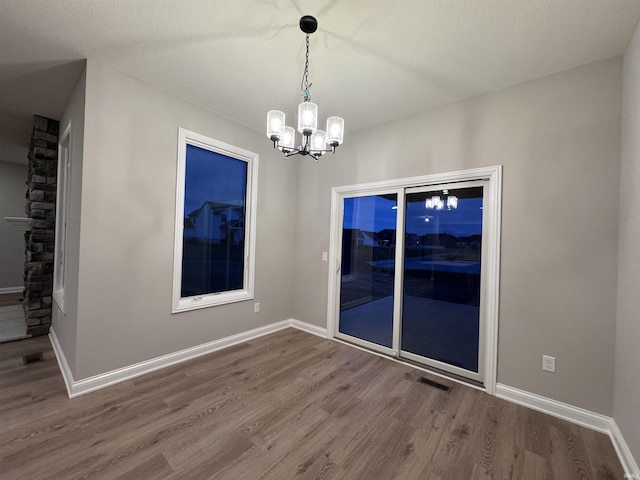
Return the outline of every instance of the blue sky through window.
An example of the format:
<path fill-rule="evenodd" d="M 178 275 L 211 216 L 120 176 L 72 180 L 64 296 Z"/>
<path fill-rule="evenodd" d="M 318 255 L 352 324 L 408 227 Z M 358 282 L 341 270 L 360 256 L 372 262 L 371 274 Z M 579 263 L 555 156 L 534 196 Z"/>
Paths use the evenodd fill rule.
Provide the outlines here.
<path fill-rule="evenodd" d="M 246 162 L 191 145 L 187 145 L 186 160 L 185 191 L 184 212 L 185 217 L 202 206 L 204 202 L 210 201 L 244 207 L 246 191 L 246 182 L 247 166 Z"/>
<path fill-rule="evenodd" d="M 447 233 L 459 237 L 469 236 L 482 233 L 482 198 L 459 198 L 458 203 L 458 209 L 449 211 L 445 210 L 438 211 L 426 209 L 424 201 L 414 202 L 409 202 L 407 209 L 406 232 L 420 235 L 432 233 Z M 364 231 L 378 232 L 384 229 L 396 229 L 396 223 L 396 201 L 382 196 L 365 196 L 367 197 L 347 198 L 344 202 L 344 219 L 343 226 L 348 229 L 357 228 Z M 428 222 L 424 219 L 430 217 Z"/>

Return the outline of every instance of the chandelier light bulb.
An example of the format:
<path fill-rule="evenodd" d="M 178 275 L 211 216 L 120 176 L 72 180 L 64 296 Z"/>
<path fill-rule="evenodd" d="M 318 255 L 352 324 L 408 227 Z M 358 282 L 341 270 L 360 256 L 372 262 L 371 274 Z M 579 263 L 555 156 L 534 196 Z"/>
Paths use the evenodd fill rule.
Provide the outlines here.
<path fill-rule="evenodd" d="M 288 127 L 287 125 L 284 129 L 281 139 L 279 143 L 280 149 L 285 153 L 289 153 L 295 149 L 295 131 L 293 127 Z"/>
<path fill-rule="evenodd" d="M 313 116 L 311 112 L 309 110 L 305 110 L 303 113 L 303 124 L 305 125 L 309 125 L 311 124 L 313 120 Z"/>
<path fill-rule="evenodd" d="M 442 204 L 441 197 L 438 195 L 436 195 L 432 197 L 432 202 L 436 210 L 441 210 L 442 208 Z"/>
<path fill-rule="evenodd" d="M 313 134 L 317 129 L 318 107 L 314 102 L 306 101 L 299 104 L 298 111 L 298 132 L 305 134 Z"/>
<path fill-rule="evenodd" d="M 285 116 L 284 112 L 276 110 L 272 110 L 267 113 L 267 137 L 271 139 L 272 141 L 276 141 L 280 139 L 284 131 L 285 123 Z"/>
<path fill-rule="evenodd" d="M 340 145 L 343 141 L 344 131 L 344 118 L 334 116 L 327 119 L 327 125 L 326 129 L 327 133 L 327 143 L 333 147 Z"/>
<path fill-rule="evenodd" d="M 315 154 L 322 154 L 326 147 L 326 136 L 325 132 L 321 130 L 317 130 L 311 137 L 311 152 Z"/>

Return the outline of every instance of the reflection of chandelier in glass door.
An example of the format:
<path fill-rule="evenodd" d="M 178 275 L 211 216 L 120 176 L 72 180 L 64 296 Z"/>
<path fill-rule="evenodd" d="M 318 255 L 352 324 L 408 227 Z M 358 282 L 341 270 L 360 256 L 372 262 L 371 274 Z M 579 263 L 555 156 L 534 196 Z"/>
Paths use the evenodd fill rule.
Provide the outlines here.
<path fill-rule="evenodd" d="M 442 210 L 446 207 L 447 210 L 457 209 L 458 205 L 458 198 L 454 195 L 449 195 L 448 189 L 442 190 L 442 196 L 438 195 L 434 195 L 431 197 L 426 199 L 425 203 L 425 207 L 428 209 Z"/>

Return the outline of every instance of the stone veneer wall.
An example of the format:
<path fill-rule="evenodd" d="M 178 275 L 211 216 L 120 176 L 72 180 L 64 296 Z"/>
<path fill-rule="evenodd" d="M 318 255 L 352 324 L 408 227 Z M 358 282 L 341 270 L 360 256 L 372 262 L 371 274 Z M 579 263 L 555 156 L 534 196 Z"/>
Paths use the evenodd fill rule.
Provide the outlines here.
<path fill-rule="evenodd" d="M 25 285 L 23 306 L 25 311 L 27 326 L 27 334 L 35 336 L 48 334 L 51 322 L 53 283 L 57 174 L 59 122 L 40 116 L 34 116 L 34 124 L 28 157 L 27 201 L 26 208 L 27 217 L 31 219 L 31 230 L 25 233 L 26 247 L 25 272 L 24 277 Z"/>

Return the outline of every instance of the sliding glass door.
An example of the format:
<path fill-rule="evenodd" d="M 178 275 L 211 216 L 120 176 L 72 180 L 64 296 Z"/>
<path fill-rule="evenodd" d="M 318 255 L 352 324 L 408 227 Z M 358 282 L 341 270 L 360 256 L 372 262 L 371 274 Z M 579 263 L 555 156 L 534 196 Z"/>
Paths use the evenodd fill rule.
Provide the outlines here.
<path fill-rule="evenodd" d="M 334 335 L 338 338 L 396 357 L 401 358 L 482 383 L 483 377 L 485 348 L 483 259 L 484 255 L 485 224 L 484 219 L 486 181 L 481 180 L 376 191 L 360 195 L 343 195 L 340 199 L 337 263 L 337 319 Z"/>
<path fill-rule="evenodd" d="M 342 221 L 338 336 L 343 336 L 347 339 L 368 347 L 377 347 L 387 351 L 392 348 L 394 327 L 394 281 L 396 266 L 397 193 L 382 194 L 344 198 Z"/>
<path fill-rule="evenodd" d="M 406 189 L 405 244 L 403 264 L 403 303 L 401 323 L 401 357 L 437 368 L 475 380 L 480 380 L 482 357 L 481 287 L 483 232 L 483 187 L 481 183 Z"/>

